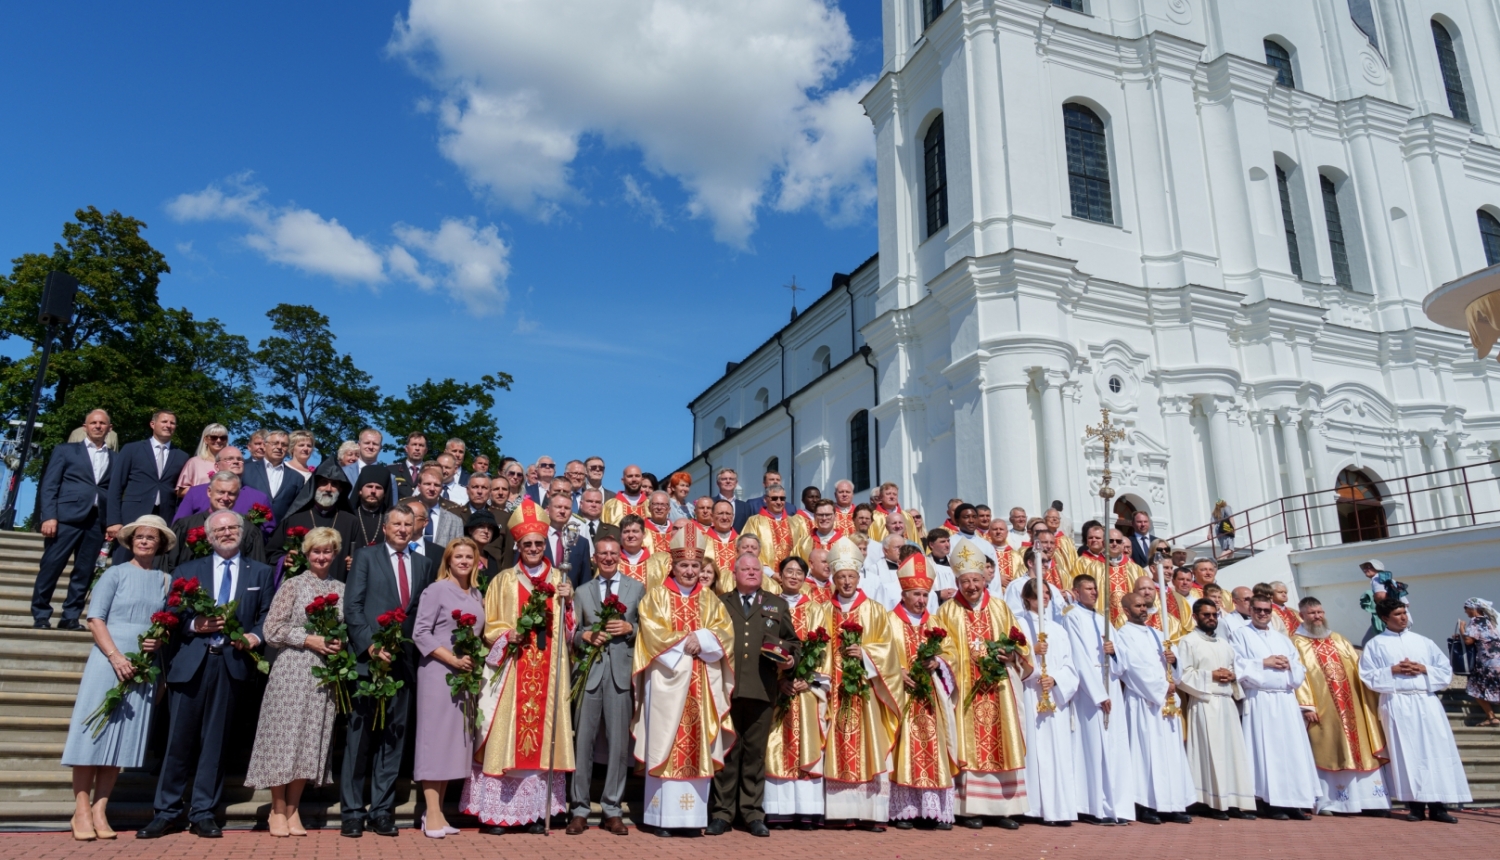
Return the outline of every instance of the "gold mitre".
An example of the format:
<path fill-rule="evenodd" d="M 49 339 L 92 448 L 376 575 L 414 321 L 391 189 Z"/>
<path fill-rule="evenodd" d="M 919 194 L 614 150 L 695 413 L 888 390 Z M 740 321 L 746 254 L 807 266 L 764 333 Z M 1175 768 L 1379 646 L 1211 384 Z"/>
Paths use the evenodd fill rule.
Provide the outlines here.
<path fill-rule="evenodd" d="M 828 561 L 831 574 L 842 570 L 861 571 L 864 562 L 863 554 L 855 543 L 847 538 L 840 537 L 829 549 Z"/>
<path fill-rule="evenodd" d="M 972 547 L 968 541 L 962 541 L 958 550 L 952 553 L 949 560 L 953 574 L 956 576 L 968 573 L 984 574 L 984 555 Z"/>
<path fill-rule="evenodd" d="M 696 522 L 690 522 L 673 534 L 669 546 L 669 551 L 673 561 L 688 559 L 702 560 L 706 556 L 707 538 Z"/>
<path fill-rule="evenodd" d="M 549 521 L 541 507 L 536 504 L 531 498 L 527 497 L 515 509 L 508 522 L 508 531 L 512 538 L 517 540 L 529 534 L 541 534 L 545 535 L 549 527 Z"/>

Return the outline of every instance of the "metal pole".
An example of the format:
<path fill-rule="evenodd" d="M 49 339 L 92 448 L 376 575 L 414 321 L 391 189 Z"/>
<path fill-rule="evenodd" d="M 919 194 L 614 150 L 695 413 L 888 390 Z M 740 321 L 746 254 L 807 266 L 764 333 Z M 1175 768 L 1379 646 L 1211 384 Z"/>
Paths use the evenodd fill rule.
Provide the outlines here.
<path fill-rule="evenodd" d="M 550 805 L 557 750 L 558 716 L 563 693 L 562 664 L 564 651 L 568 646 L 566 635 L 566 620 L 562 613 L 568 606 L 568 600 L 558 600 L 558 610 L 554 614 L 556 625 L 553 635 L 553 675 L 550 696 L 553 723 L 549 748 L 548 765 L 543 795 L 541 821 L 544 827 L 543 834 L 550 836 Z M 571 564 L 565 563 L 558 566 L 561 582 L 565 581 L 571 583 L 570 576 Z"/>
<path fill-rule="evenodd" d="M 0 529 L 13 530 L 16 512 L 15 507 L 20 483 L 23 478 L 30 457 L 31 441 L 39 407 L 39 402 L 45 380 L 45 375 L 56 330 L 56 325 L 49 325 L 46 329 L 37 373 L 29 406 L 28 415 L 20 436 L 19 463 L 12 475 L 7 492 L 4 509 L 0 513 Z"/>

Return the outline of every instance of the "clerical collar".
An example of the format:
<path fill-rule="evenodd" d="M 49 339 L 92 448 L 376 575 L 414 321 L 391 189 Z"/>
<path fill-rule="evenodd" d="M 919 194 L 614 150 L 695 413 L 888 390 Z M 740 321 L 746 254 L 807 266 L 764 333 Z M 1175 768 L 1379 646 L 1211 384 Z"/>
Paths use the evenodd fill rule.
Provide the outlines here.
<path fill-rule="evenodd" d="M 976 611 L 983 608 L 987 602 L 988 596 L 988 592 L 982 592 L 979 605 L 975 606 L 961 593 L 957 595 L 957 598 L 965 608 L 971 611 Z"/>
<path fill-rule="evenodd" d="M 643 491 L 637 493 L 634 501 L 623 490 L 616 494 L 618 498 L 624 501 L 631 506 L 639 505 L 645 499 L 645 492 Z"/>
<path fill-rule="evenodd" d="M 847 598 L 840 595 L 834 595 L 842 611 L 848 611 L 852 606 L 858 596 L 857 592 L 856 594 Z"/>
<path fill-rule="evenodd" d="M 940 557 L 934 555 L 931 558 L 934 564 L 946 567 L 949 566 L 948 556 Z"/>
<path fill-rule="evenodd" d="M 673 577 L 672 581 L 681 596 L 690 596 L 696 591 L 700 584 L 696 582 L 691 586 L 685 586 Z"/>
<path fill-rule="evenodd" d="M 838 534 L 837 528 L 829 530 L 826 534 L 820 531 L 816 533 L 819 540 L 826 542 L 833 536 Z"/>
<path fill-rule="evenodd" d="M 790 591 L 782 593 L 783 598 L 791 608 L 795 608 L 803 597 L 800 591 Z"/>
<path fill-rule="evenodd" d="M 645 556 L 645 550 L 641 549 L 633 555 L 627 552 L 622 552 L 622 555 L 629 563 L 634 564 L 639 563 L 639 560 Z"/>

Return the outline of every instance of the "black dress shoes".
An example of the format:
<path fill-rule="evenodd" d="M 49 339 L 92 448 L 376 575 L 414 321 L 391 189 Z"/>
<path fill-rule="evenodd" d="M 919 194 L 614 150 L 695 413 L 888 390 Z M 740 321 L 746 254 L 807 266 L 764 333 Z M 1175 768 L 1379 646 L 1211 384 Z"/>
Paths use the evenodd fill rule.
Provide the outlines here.
<path fill-rule="evenodd" d="M 548 830 L 548 821 L 544 819 L 540 819 L 526 825 L 524 832 L 533 835 L 545 835 Z"/>
<path fill-rule="evenodd" d="M 1184 812 L 1174 812 L 1160 815 L 1161 820 L 1166 822 L 1184 824 L 1191 824 L 1192 820 L 1191 816 Z"/>
<path fill-rule="evenodd" d="M 1007 817 L 1001 817 L 996 819 L 996 823 L 1000 828 L 1008 830 L 1018 830 L 1022 826 L 1020 822 L 1013 818 Z"/>
<path fill-rule="evenodd" d="M 1228 821 L 1231 815 L 1226 811 L 1210 808 L 1206 808 L 1199 813 L 1200 817 L 1205 817 L 1221 821 Z"/>
<path fill-rule="evenodd" d="M 1160 825 L 1162 822 L 1159 815 L 1151 810 L 1142 808 L 1137 814 L 1136 820 L 1141 823 L 1153 825 Z"/>
<path fill-rule="evenodd" d="M 223 834 L 222 830 L 215 820 L 211 818 L 207 818 L 191 822 L 188 829 L 195 835 L 201 838 L 221 838 Z"/>
<path fill-rule="evenodd" d="M 957 819 L 958 823 L 965 828 L 978 830 L 983 828 L 984 824 L 983 819 L 977 816 L 965 817 Z"/>
<path fill-rule="evenodd" d="M 506 831 L 504 827 L 499 825 L 483 825 L 479 827 L 479 832 L 484 835 L 497 836 L 504 836 Z"/>
<path fill-rule="evenodd" d="M 706 835 L 711 836 L 715 836 L 722 835 L 731 829 L 730 822 L 719 818 L 714 818 L 709 821 L 705 831 Z"/>
<path fill-rule="evenodd" d="M 378 815 L 372 816 L 371 823 L 371 828 L 378 836 L 393 837 L 397 836 L 399 831 L 395 821 L 394 815 L 390 813 L 383 813 Z"/>
<path fill-rule="evenodd" d="M 893 822 L 894 827 L 899 830 L 909 830 L 914 829 L 914 823 L 909 819 L 903 819 Z"/>
<path fill-rule="evenodd" d="M 748 832 L 755 837 L 768 837 L 771 835 L 769 829 L 763 820 L 750 821 L 747 826 Z"/>
<path fill-rule="evenodd" d="M 1441 803 L 1428 803 L 1428 816 L 1430 820 L 1443 823 L 1458 824 L 1458 819 L 1447 811 L 1446 805 Z"/>
<path fill-rule="evenodd" d="M 182 825 L 174 819 L 161 816 L 156 816 L 146 826 L 136 832 L 136 839 L 150 839 L 159 838 L 166 835 L 183 831 Z"/>
<path fill-rule="evenodd" d="M 46 620 L 34 620 L 33 629 L 50 629 L 50 623 Z"/>
<path fill-rule="evenodd" d="M 1289 808 L 1284 810 L 1286 813 L 1288 818 L 1292 820 L 1305 821 L 1311 820 L 1311 816 L 1299 809 Z"/>
<path fill-rule="evenodd" d="M 70 622 L 66 621 L 60 622 L 57 629 L 68 631 L 81 631 L 85 629 L 80 622 L 75 620 Z"/>
<path fill-rule="evenodd" d="M 1257 815 L 1255 813 L 1239 809 L 1231 809 L 1228 814 L 1230 818 L 1242 820 L 1257 820 Z"/>
<path fill-rule="evenodd" d="M 951 831 L 954 825 L 950 822 L 946 822 L 938 821 L 934 828 L 939 831 Z"/>
<path fill-rule="evenodd" d="M 364 824 L 363 819 L 357 818 L 342 820 L 340 832 L 341 836 L 353 838 L 358 838 L 362 837 L 364 830 Z"/>

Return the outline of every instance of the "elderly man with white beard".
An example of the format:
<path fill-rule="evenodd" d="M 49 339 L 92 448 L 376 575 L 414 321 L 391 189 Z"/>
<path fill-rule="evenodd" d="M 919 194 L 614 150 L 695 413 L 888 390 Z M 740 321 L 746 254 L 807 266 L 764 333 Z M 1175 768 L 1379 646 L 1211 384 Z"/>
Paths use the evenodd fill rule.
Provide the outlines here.
<path fill-rule="evenodd" d="M 1458 823 L 1446 808 L 1449 804 L 1471 802 L 1467 779 L 1439 693 L 1447 688 L 1453 676 L 1448 656 L 1433 641 L 1410 630 L 1409 612 L 1401 598 L 1389 597 L 1377 603 L 1376 613 L 1387 629 L 1367 642 L 1360 659 L 1360 679 L 1380 695 L 1380 718 L 1388 743 L 1387 789 L 1392 799 L 1408 803 L 1407 821 L 1421 821 L 1425 815 L 1438 822 Z"/>
<path fill-rule="evenodd" d="M 1095 610 L 1098 600 L 1097 583 L 1092 575 L 1080 572 L 1073 580 L 1074 605 L 1063 618 L 1080 683 L 1072 704 L 1080 747 L 1076 762 L 1079 809 L 1085 823 L 1108 825 L 1121 824 L 1134 818 L 1134 778 L 1131 766 L 1130 736 L 1123 703 L 1123 692 L 1120 681 L 1124 671 L 1114 642 L 1106 637 L 1106 620 Z"/>
<path fill-rule="evenodd" d="M 1250 603 L 1251 623 L 1228 634 L 1235 653 L 1235 671 L 1245 698 L 1241 725 L 1253 775 L 1256 798 L 1267 805 L 1272 820 L 1309 820 L 1310 816 L 1302 810 L 1315 808 L 1321 789 L 1296 694 L 1307 674 L 1294 646 L 1286 636 L 1271 628 L 1275 605 L 1270 597 L 1254 597 Z"/>

